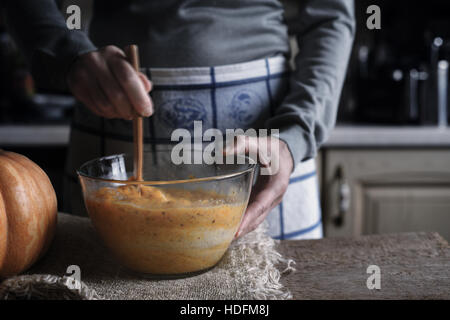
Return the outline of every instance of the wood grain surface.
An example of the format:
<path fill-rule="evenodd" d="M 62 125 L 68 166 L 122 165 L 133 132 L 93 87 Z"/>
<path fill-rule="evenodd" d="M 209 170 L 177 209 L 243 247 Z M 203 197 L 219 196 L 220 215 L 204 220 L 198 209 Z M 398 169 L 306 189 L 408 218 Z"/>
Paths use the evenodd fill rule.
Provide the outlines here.
<path fill-rule="evenodd" d="M 296 271 L 282 276 L 281 281 L 292 293 L 295 299 L 450 299 L 450 246 L 438 233 L 404 233 L 402 234 L 375 235 L 352 238 L 328 238 L 317 240 L 286 240 L 278 242 L 278 250 L 283 256 L 294 259 Z M 48 273 L 61 276 L 65 274 L 67 266 L 75 263 L 83 267 L 81 277 L 87 285 L 97 289 L 102 288 L 108 292 L 112 287 L 133 286 L 133 277 L 125 275 L 107 252 L 94 232 L 89 219 L 59 213 L 56 238 L 47 256 L 26 273 Z M 369 290 L 366 285 L 367 278 L 371 275 L 366 272 L 368 265 L 378 265 L 381 270 L 381 290 Z"/>
<path fill-rule="evenodd" d="M 294 259 L 296 271 L 282 278 L 282 282 L 291 290 L 295 299 L 450 299 L 450 246 L 438 233 L 404 233 L 402 234 L 374 235 L 352 238 L 327 238 L 319 240 L 281 241 L 279 245 L 279 251 L 285 256 Z M 368 290 L 366 283 L 370 274 L 366 273 L 368 265 L 376 265 L 380 267 L 381 275 L 381 289 Z"/>

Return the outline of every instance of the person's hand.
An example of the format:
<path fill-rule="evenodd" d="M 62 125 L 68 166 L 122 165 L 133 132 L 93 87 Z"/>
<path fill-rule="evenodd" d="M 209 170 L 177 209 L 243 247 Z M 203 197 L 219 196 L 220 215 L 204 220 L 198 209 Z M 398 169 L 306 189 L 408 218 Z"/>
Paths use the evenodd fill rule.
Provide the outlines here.
<path fill-rule="evenodd" d="M 274 137 L 259 137 L 239 136 L 235 139 L 233 144 L 227 146 L 224 150 L 224 155 L 243 154 L 256 155 L 258 162 L 266 173 L 265 175 L 260 175 L 251 193 L 248 206 L 237 233 L 235 237 L 239 237 L 255 229 L 261 223 L 262 223 L 270 211 L 280 203 L 287 188 L 289 183 L 289 179 L 293 168 L 293 160 L 290 152 L 285 142 Z"/>
<path fill-rule="evenodd" d="M 90 109 L 94 114 L 107 118 L 118 118 L 130 120 L 136 116 L 140 116 L 149 117 L 153 112 L 153 106 L 148 93 L 151 89 L 152 85 L 145 75 L 141 73 L 137 73 L 127 61 L 124 52 L 120 49 L 114 46 L 108 46 L 96 51 L 90 52 L 82 55 L 77 58 L 69 70 L 67 77 L 67 81 L 69 88 L 75 97 Z"/>

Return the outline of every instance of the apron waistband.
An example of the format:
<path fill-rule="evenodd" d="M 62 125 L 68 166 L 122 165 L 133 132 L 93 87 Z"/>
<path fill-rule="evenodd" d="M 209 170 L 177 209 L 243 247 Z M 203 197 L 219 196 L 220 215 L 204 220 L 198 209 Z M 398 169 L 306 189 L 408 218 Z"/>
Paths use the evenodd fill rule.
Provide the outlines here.
<path fill-rule="evenodd" d="M 289 72 L 289 65 L 287 59 L 283 56 L 277 56 L 268 58 L 230 65 L 207 67 L 173 68 L 141 68 L 141 71 L 147 75 L 156 86 L 179 85 L 200 85 L 221 84 L 239 81 L 243 81 L 280 75 Z"/>

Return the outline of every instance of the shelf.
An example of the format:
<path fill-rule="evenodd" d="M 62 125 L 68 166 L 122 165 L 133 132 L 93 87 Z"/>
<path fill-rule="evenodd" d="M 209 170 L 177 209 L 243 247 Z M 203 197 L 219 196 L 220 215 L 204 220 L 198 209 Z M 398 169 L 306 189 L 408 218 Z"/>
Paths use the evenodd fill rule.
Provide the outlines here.
<path fill-rule="evenodd" d="M 64 146 L 68 144 L 70 130 L 69 125 L 0 125 L 0 147 L 15 146 Z"/>
<path fill-rule="evenodd" d="M 324 145 L 325 148 L 344 147 L 450 147 L 450 127 L 445 128 L 429 127 L 414 127 L 364 126 L 337 126 L 332 132 L 328 140 Z"/>
<path fill-rule="evenodd" d="M 434 127 L 399 127 L 377 126 L 337 126 L 332 132 L 328 141 L 324 144 L 323 148 L 357 147 L 450 147 L 450 127 L 441 129 Z M 70 130 L 69 125 L 0 125 L 0 147 L 13 146 L 36 146 L 40 145 L 49 146 L 63 146 L 68 144 Z"/>

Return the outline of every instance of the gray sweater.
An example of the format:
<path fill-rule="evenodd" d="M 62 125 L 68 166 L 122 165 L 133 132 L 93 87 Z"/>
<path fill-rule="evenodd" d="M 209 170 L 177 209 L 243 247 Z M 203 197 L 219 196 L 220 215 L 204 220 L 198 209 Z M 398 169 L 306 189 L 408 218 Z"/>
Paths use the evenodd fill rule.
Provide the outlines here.
<path fill-rule="evenodd" d="M 60 90 L 67 90 L 65 77 L 71 64 L 77 56 L 103 46 L 112 44 L 122 47 L 127 44 L 136 43 L 140 46 L 141 65 L 148 67 L 180 67 L 215 66 L 249 61 L 281 54 L 288 57 L 290 53 L 287 29 L 283 14 L 283 7 L 278 0 L 136 0 L 124 1 L 96 0 L 89 35 L 79 31 L 66 29 L 65 21 L 54 0 L 4 0 L 9 28 L 31 63 L 32 73 L 39 83 Z M 355 29 L 353 0 L 303 0 L 293 29 L 299 43 L 299 53 L 295 58 L 296 69 L 291 75 L 289 93 L 277 108 L 274 116 L 267 121 L 267 127 L 280 129 L 280 138 L 286 142 L 296 163 L 314 157 L 319 147 L 326 139 L 335 122 L 338 103 L 352 45 Z"/>

